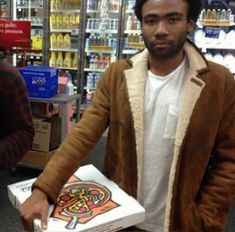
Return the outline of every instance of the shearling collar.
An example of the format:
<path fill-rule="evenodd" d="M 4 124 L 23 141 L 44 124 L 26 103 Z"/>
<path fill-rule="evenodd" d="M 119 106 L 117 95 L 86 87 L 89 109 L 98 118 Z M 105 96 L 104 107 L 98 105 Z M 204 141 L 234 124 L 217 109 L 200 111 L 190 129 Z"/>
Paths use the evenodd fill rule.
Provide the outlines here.
<path fill-rule="evenodd" d="M 189 65 L 189 69 L 201 72 L 200 71 L 208 68 L 207 62 L 204 57 L 194 44 L 191 41 L 187 40 L 184 46 L 184 51 L 188 60 Z M 134 69 L 136 67 L 134 66 L 142 65 L 140 66 L 144 67 L 146 66 L 146 62 L 148 62 L 148 55 L 149 53 L 147 49 L 146 48 L 141 52 L 140 52 L 133 56 L 130 60 L 132 63 Z"/>

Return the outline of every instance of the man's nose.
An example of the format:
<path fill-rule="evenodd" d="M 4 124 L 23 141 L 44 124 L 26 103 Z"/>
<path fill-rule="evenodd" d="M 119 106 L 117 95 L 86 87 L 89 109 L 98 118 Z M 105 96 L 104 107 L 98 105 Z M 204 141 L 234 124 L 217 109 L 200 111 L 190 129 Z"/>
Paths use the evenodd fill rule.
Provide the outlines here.
<path fill-rule="evenodd" d="M 168 34 L 168 31 L 166 23 L 163 21 L 159 21 L 156 25 L 155 33 L 156 37 L 158 35 L 164 35 Z"/>

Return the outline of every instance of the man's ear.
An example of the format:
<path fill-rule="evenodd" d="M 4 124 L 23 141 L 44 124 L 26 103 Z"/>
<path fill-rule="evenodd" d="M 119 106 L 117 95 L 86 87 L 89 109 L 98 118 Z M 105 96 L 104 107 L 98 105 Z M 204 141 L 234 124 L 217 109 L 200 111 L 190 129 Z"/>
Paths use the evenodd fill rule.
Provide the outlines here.
<path fill-rule="evenodd" d="M 195 25 L 195 21 L 191 19 L 189 19 L 187 23 L 187 31 L 188 33 L 192 32 L 193 29 Z"/>

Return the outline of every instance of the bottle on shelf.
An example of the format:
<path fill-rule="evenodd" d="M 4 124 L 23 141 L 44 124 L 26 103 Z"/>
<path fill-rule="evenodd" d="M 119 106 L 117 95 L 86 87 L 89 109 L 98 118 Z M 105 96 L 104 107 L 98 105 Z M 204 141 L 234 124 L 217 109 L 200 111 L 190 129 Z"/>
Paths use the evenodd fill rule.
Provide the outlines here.
<path fill-rule="evenodd" d="M 216 53 L 213 58 L 213 61 L 219 64 L 224 65 L 224 58 L 219 50 L 217 51 L 216 52 Z"/>
<path fill-rule="evenodd" d="M 69 14 L 69 29 L 72 29 L 72 25 L 76 22 L 76 19 L 75 14 Z"/>
<path fill-rule="evenodd" d="M 71 68 L 72 66 L 72 62 L 71 53 L 70 52 L 66 52 L 65 55 L 64 61 L 63 62 L 63 66 L 66 68 Z"/>
<path fill-rule="evenodd" d="M 58 52 L 58 55 L 56 61 L 56 67 L 63 67 L 63 56 L 62 52 Z"/>
<path fill-rule="evenodd" d="M 72 80 L 72 75 L 68 72 L 70 71 L 66 71 L 67 80 L 66 87 L 66 94 L 70 95 L 74 95 L 74 86 Z"/>
<path fill-rule="evenodd" d="M 57 36 L 57 40 L 56 38 L 57 43 L 57 47 L 58 49 L 62 49 L 64 45 L 63 46 L 64 42 L 63 40 L 64 40 L 62 32 L 61 34 L 60 32 Z"/>
<path fill-rule="evenodd" d="M 208 52 L 205 54 L 205 58 L 210 61 L 213 61 L 213 56 L 211 52 Z"/>
<path fill-rule="evenodd" d="M 207 16 L 207 12 L 205 8 L 203 8 L 200 14 L 200 20 L 203 24 L 205 21 Z"/>
<path fill-rule="evenodd" d="M 230 69 L 231 72 L 234 72 L 235 68 L 234 70 L 235 58 L 235 56 L 230 52 L 228 52 L 224 57 L 224 65 L 229 69 Z"/>
<path fill-rule="evenodd" d="M 92 73 L 88 73 L 87 78 L 87 83 L 86 84 L 87 90 L 93 89 L 94 87 L 94 79 Z"/>
<path fill-rule="evenodd" d="M 63 14 L 59 13 L 56 15 L 56 19 L 57 29 L 63 29 L 63 20 L 62 15 Z"/>
<path fill-rule="evenodd" d="M 55 10 L 55 0 L 50 0 L 50 8 L 51 10 Z"/>
<path fill-rule="evenodd" d="M 53 49 L 57 48 L 57 37 L 55 33 L 51 33 L 50 38 L 50 45 L 51 49 Z"/>
<path fill-rule="evenodd" d="M 56 65 L 56 54 L 53 50 L 53 52 L 51 52 L 51 58 L 50 56 L 49 66 L 51 67 L 55 67 Z"/>
<path fill-rule="evenodd" d="M 227 33 L 226 38 L 226 42 L 229 44 L 233 44 L 234 42 L 235 34 L 235 30 L 233 29 L 232 29 Z"/>
<path fill-rule="evenodd" d="M 135 0 L 128 0 L 128 8 L 127 6 L 128 10 L 132 10 L 135 4 Z"/>
<path fill-rule="evenodd" d="M 61 7 L 61 0 L 55 0 L 54 7 L 54 9 L 60 9 Z"/>
<path fill-rule="evenodd" d="M 71 38 L 69 34 L 67 33 L 66 33 L 63 38 L 63 48 L 68 49 L 72 48 L 71 47 Z"/>
<path fill-rule="evenodd" d="M 129 14 L 126 22 L 126 30 L 132 30 L 133 26 L 132 16 L 130 15 Z"/>
<path fill-rule="evenodd" d="M 56 15 L 53 13 L 50 15 L 50 29 L 57 29 Z"/>
<path fill-rule="evenodd" d="M 219 10 L 213 9 L 212 8 L 211 15 L 211 19 L 214 23 L 215 22 L 220 18 L 220 8 Z"/>
<path fill-rule="evenodd" d="M 65 29 L 69 29 L 69 18 L 68 14 L 63 14 L 62 19 L 62 28 Z"/>
<path fill-rule="evenodd" d="M 74 52 L 72 62 L 72 68 L 78 68 L 78 52 Z"/>

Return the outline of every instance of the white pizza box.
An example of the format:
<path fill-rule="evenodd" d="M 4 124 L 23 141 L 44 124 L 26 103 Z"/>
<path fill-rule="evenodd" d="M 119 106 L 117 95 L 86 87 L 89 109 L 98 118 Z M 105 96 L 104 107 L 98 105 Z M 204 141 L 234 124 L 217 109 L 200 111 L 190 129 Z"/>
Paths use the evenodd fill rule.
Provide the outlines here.
<path fill-rule="evenodd" d="M 33 182 L 35 182 L 36 178 L 35 178 L 28 180 L 19 182 L 14 184 L 11 184 L 7 186 L 8 188 L 8 196 L 10 201 L 16 208 L 23 202 L 31 195 L 31 187 Z"/>
<path fill-rule="evenodd" d="M 70 179 L 61 192 L 56 205 L 50 205 L 48 224 L 47 230 L 43 230 L 40 226 L 40 220 L 35 219 L 34 224 L 34 232 L 40 232 L 44 231 L 53 232 L 76 231 L 89 232 L 87 231 L 106 232 L 117 231 L 140 223 L 145 220 L 145 209 L 131 196 L 126 193 L 115 183 L 107 178 L 93 165 L 86 165 L 79 168 Z M 31 187 L 30 187 L 35 180 L 35 178 L 30 180 L 8 185 L 8 192 L 9 198 L 13 205 L 17 207 L 20 204 L 31 194 Z"/>

